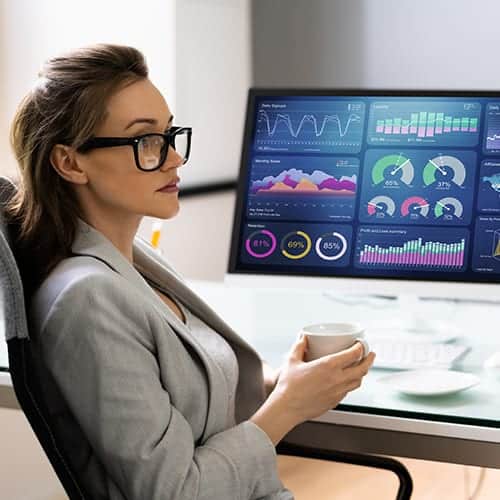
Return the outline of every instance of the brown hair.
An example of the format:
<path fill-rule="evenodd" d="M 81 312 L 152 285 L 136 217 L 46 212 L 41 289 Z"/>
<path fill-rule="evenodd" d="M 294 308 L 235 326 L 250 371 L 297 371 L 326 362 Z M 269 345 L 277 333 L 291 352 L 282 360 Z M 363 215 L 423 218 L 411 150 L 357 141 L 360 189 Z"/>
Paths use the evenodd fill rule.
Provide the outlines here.
<path fill-rule="evenodd" d="M 18 106 L 11 128 L 10 141 L 20 169 L 20 179 L 17 193 L 10 201 L 5 210 L 10 226 L 14 228 L 16 254 L 24 284 L 33 291 L 62 259 L 70 255 L 80 211 L 72 186 L 51 166 L 50 155 L 54 144 L 65 144 L 77 148 L 90 138 L 106 116 L 106 102 L 120 86 L 148 77 L 148 70 L 143 54 L 135 48 L 110 44 L 94 44 L 47 60 L 39 73 L 39 79 Z"/>

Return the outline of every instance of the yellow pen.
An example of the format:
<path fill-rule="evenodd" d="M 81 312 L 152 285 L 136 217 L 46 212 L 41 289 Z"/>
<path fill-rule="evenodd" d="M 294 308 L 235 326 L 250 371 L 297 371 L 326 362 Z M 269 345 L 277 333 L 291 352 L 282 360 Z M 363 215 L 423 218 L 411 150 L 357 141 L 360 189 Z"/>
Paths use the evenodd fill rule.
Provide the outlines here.
<path fill-rule="evenodd" d="M 160 252 L 161 250 L 159 247 L 160 240 L 161 234 L 162 221 L 154 221 L 152 227 L 151 244 L 153 248 Z"/>

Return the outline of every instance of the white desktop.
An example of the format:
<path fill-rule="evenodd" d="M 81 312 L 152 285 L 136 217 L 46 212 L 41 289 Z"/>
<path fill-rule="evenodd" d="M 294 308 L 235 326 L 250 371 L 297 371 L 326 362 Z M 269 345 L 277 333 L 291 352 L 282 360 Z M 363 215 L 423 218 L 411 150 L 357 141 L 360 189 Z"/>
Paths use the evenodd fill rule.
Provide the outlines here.
<path fill-rule="evenodd" d="M 289 89 L 250 89 L 229 263 L 224 285 L 241 290 L 253 290 L 253 312 L 261 318 L 253 322 L 260 351 L 277 363 L 276 352 L 285 353 L 302 325 L 324 321 L 362 321 L 369 343 L 383 350 L 385 365 L 375 363 L 361 388 L 348 396 L 338 408 L 313 420 L 349 427 L 351 443 L 367 430 L 395 432 L 391 437 L 436 437 L 431 446 L 452 437 L 461 443 L 493 444 L 483 449 L 485 456 L 499 455 L 500 431 L 500 334 L 494 329 L 500 316 L 500 92 Z M 500 461 L 492 458 L 492 466 L 500 466 Z M 375 432 L 371 448 L 377 449 Z M 426 456 L 420 449 L 414 456 Z"/>

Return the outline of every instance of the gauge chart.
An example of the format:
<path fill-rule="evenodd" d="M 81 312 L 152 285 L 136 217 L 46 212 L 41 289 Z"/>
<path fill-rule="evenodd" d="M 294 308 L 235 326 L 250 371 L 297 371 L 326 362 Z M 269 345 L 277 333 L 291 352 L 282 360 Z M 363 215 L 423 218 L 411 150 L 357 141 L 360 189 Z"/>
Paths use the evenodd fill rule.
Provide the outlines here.
<path fill-rule="evenodd" d="M 452 197 L 448 197 L 440 199 L 436 203 L 434 209 L 434 213 L 436 218 L 444 218 L 450 220 L 454 218 L 462 219 L 463 213 L 463 206 L 461 202 L 457 199 Z"/>
<path fill-rule="evenodd" d="M 419 196 L 413 196 L 403 201 L 401 208 L 401 214 L 403 217 L 414 216 L 421 216 L 426 217 L 429 212 L 429 205 L 428 201 L 423 198 Z"/>
<path fill-rule="evenodd" d="M 460 159 L 454 156 L 446 155 L 439 155 L 430 159 L 429 159 L 423 170 L 423 179 L 426 186 L 434 185 L 436 183 L 453 183 L 459 186 L 463 186 L 466 176 L 466 168 Z"/>
<path fill-rule="evenodd" d="M 397 186 L 402 183 L 408 185 L 412 183 L 414 176 L 414 168 L 411 160 L 401 153 L 384 156 L 375 162 L 371 172 L 373 184 L 383 184 L 387 186 Z"/>
<path fill-rule="evenodd" d="M 477 172 L 477 155 L 475 151 L 455 150 L 446 151 L 415 149 L 401 151 L 369 149 L 365 154 L 361 185 L 359 218 L 361 222 L 381 224 L 441 225 L 445 226 L 469 224 L 472 218 L 474 193 L 474 184 Z M 500 175 L 500 161 L 496 172 Z"/>
<path fill-rule="evenodd" d="M 380 195 L 371 199 L 367 204 L 367 212 L 369 216 L 374 216 L 378 217 L 383 216 L 393 216 L 396 210 L 396 206 L 394 200 L 387 196 Z"/>

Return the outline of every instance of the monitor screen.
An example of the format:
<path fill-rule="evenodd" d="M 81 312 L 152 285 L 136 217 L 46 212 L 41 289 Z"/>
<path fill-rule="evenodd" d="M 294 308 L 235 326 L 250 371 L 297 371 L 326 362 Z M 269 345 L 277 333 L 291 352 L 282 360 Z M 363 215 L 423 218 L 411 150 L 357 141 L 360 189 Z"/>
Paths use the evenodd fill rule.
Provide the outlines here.
<path fill-rule="evenodd" d="M 500 92 L 379 91 L 251 89 L 249 95 L 229 265 L 229 276 L 328 278 L 345 278 L 367 284 L 366 280 L 391 282 L 399 286 L 403 281 L 447 283 L 448 287 L 459 283 L 491 290 L 500 282 Z M 279 292 L 259 291 L 259 351 L 276 364 L 303 319 L 351 318 L 353 313 L 367 326 L 367 338 L 377 346 L 377 360 L 360 389 L 351 393 L 329 417 L 336 423 L 427 433 L 472 439 L 471 426 L 488 430 L 476 438 L 500 443 L 500 434 L 490 434 L 499 427 L 497 400 L 500 369 L 500 344 L 496 330 L 490 327 L 500 316 L 498 305 L 476 305 L 468 308 L 457 302 L 423 302 L 410 311 L 418 324 L 436 318 L 454 323 L 454 329 L 436 327 L 434 337 L 418 338 L 419 333 L 403 332 L 400 323 L 409 312 L 392 304 L 360 307 L 325 300 L 324 294 L 297 293 L 291 288 Z M 402 374 L 423 366 L 428 371 L 415 380 Z M 452 424 L 452 428 L 420 426 L 427 422 Z M 283 310 L 278 321 L 265 321 Z M 382 423 L 372 417 L 390 417 Z M 326 287 L 335 288 L 332 279 Z M 402 417 L 412 424 L 404 426 Z"/>
<path fill-rule="evenodd" d="M 283 91 L 274 89 L 250 91 L 229 272 L 304 276 L 349 277 L 491 283 L 500 280 L 500 93 L 380 91 Z"/>

